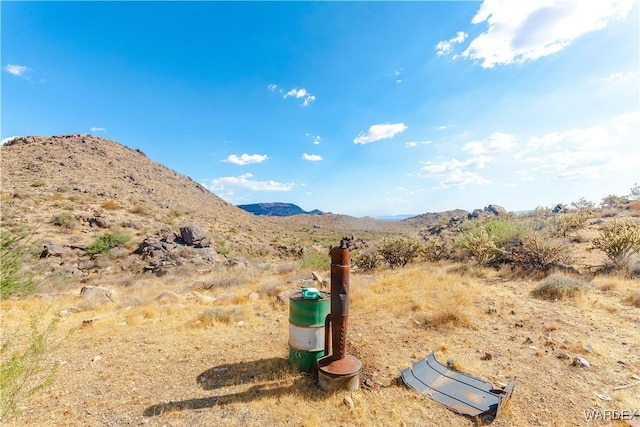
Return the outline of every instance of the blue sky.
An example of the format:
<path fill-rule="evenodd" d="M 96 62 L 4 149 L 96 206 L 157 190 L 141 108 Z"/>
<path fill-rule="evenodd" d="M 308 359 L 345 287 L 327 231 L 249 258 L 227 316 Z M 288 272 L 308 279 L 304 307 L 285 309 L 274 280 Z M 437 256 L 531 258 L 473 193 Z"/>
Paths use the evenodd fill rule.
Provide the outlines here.
<path fill-rule="evenodd" d="M 144 151 L 148 157 L 207 186 L 213 193 L 234 204 L 277 201 L 295 203 L 302 207 L 358 216 L 417 214 L 458 208 L 470 210 L 494 203 L 516 211 L 586 198 L 597 203 L 608 194 L 626 195 L 640 178 L 640 9 L 638 0 L 556 1 L 489 0 L 468 2 L 1 2 L 1 137 L 89 133 Z"/>

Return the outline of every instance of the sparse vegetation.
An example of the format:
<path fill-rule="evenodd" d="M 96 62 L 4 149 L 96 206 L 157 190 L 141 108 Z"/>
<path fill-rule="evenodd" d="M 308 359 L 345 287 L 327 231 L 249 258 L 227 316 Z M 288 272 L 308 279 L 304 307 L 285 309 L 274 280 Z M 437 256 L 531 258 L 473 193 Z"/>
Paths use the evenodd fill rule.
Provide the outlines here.
<path fill-rule="evenodd" d="M 640 252 L 640 221 L 636 219 L 631 218 L 623 220 L 615 219 L 605 225 L 598 236 L 592 240 L 592 248 L 603 251 L 618 269 L 622 269 L 626 267 L 630 257 L 636 253 Z"/>
<path fill-rule="evenodd" d="M 584 227 L 589 216 L 588 212 L 584 210 L 579 210 L 581 211 L 555 214 L 549 218 L 547 228 L 548 232 L 551 237 L 566 237 L 569 233 L 577 231 Z"/>
<path fill-rule="evenodd" d="M 37 188 L 40 187 L 44 186 L 46 183 L 43 181 L 39 180 L 37 181 L 33 181 L 35 182 L 31 183 L 31 187 Z"/>
<path fill-rule="evenodd" d="M 604 197 L 601 201 L 600 206 L 603 208 L 618 208 L 628 202 L 627 196 L 620 196 L 613 194 Z"/>
<path fill-rule="evenodd" d="M 592 202 L 583 197 L 571 203 L 571 206 L 579 210 L 587 210 L 594 209 L 596 204 Z"/>
<path fill-rule="evenodd" d="M 449 258 L 453 251 L 453 243 L 452 239 L 440 237 L 441 236 L 433 236 L 435 237 L 430 237 L 424 240 L 420 249 L 420 253 L 424 261 L 435 262 Z"/>
<path fill-rule="evenodd" d="M 503 254 L 503 252 L 493 241 L 484 227 L 475 228 L 467 230 L 460 235 L 456 243 L 456 245 L 473 258 L 477 265 L 483 266 L 487 265 L 499 256 Z"/>
<path fill-rule="evenodd" d="M 108 232 L 96 238 L 87 248 L 87 253 L 90 255 L 104 254 L 115 247 L 122 246 L 129 242 L 130 237 L 126 235 L 117 233 L 110 233 Z"/>
<path fill-rule="evenodd" d="M 546 274 L 556 265 L 568 263 L 569 259 L 566 246 L 560 242 L 545 241 L 538 233 L 532 233 L 522 241 L 522 245 L 512 248 L 509 258 L 512 264 L 526 272 L 540 272 Z"/>
<path fill-rule="evenodd" d="M 582 280 L 566 276 L 554 275 L 548 277 L 541 281 L 539 285 L 532 291 L 532 295 L 537 298 L 555 301 L 574 297 L 586 291 L 586 283 Z"/>
<path fill-rule="evenodd" d="M 48 356 L 60 346 L 62 342 L 54 342 L 53 335 L 57 322 L 54 318 L 44 330 L 39 330 L 40 318 L 32 316 L 30 327 L 31 333 L 27 347 L 21 350 L 13 347 L 13 342 L 5 336 L 0 352 L 1 363 L 0 368 L 0 421 L 8 421 L 21 412 L 20 407 L 24 400 L 47 387 L 53 384 L 55 376 L 59 363 L 48 360 Z"/>
<path fill-rule="evenodd" d="M 306 250 L 303 255 L 301 259 L 301 268 L 316 269 L 325 269 L 329 268 L 331 262 L 327 249 L 326 253 L 322 253 L 312 248 Z"/>
<path fill-rule="evenodd" d="M 103 202 L 101 205 L 102 208 L 108 210 L 117 210 L 121 209 L 121 207 L 119 203 L 113 200 L 110 200 Z"/>
<path fill-rule="evenodd" d="M 57 381 L 20 401 L 8 425 L 148 424 L 153 425 L 246 425 L 356 425 L 381 424 L 472 425 L 476 420 L 462 417 L 404 387 L 387 387 L 397 379 L 399 371 L 435 349 L 439 360 L 499 386 L 514 377 L 537 379 L 517 390 L 496 423 L 503 425 L 555 424 L 583 419 L 583 410 L 599 400 L 593 395 L 629 381 L 629 368 L 634 362 L 633 344 L 638 341 L 640 254 L 629 256 L 630 273 L 604 274 L 612 270 L 599 267 L 609 260 L 603 250 L 585 250 L 610 221 L 634 216 L 633 201 L 617 207 L 574 206 L 589 218 L 576 232 L 569 228 L 550 236 L 549 220 L 577 213 L 573 209 L 558 215 L 543 207 L 536 213 L 497 216 L 487 213 L 477 220 L 422 219 L 412 223 L 322 215 L 315 217 L 270 218 L 250 217 L 165 169 L 157 167 L 131 150 L 116 151 L 104 141 L 86 137 L 86 148 L 99 142 L 102 154 L 77 151 L 73 160 L 55 150 L 74 141 L 74 137 L 57 139 L 57 144 L 29 144 L 29 159 L 46 155 L 53 163 L 37 162 L 40 172 L 24 175 L 17 157 L 3 146 L 2 232 L 13 223 L 40 224 L 37 237 L 65 250 L 61 257 L 53 249 L 46 258 L 37 258 L 43 246 L 26 243 L 20 277 L 31 271 L 40 285 L 36 296 L 0 300 L 3 344 L 8 331 L 20 331 L 1 360 L 10 360 L 12 349 L 28 347 L 30 313 L 58 319 L 58 329 L 82 325 L 82 331 L 46 355 L 48 362 L 61 361 Z M 288 336 L 287 294 L 312 282 L 311 269 L 326 277 L 325 249 L 351 233 L 357 237 L 351 253 L 352 267 L 351 285 L 348 351 L 363 361 L 363 391 L 328 394 L 319 391 L 313 376 L 290 371 L 287 366 Z M 137 254 L 132 243 L 90 260 L 83 251 L 107 231 L 123 233 L 140 242 L 149 237 L 164 245 L 153 253 Z M 420 250 L 401 268 L 391 269 L 378 250 L 383 238 L 420 236 Z M 482 227 L 498 252 L 485 264 L 469 262 L 470 253 L 453 244 L 457 236 Z M 582 270 L 574 301 L 566 285 L 533 295 L 539 279 L 555 270 L 556 261 Z M 205 260 L 199 254 L 209 251 L 173 241 L 180 225 L 199 224 L 220 256 Z M 636 387 L 614 391 L 616 408 L 637 408 Z M 133 175 L 114 184 L 101 171 L 106 158 Z M 113 299 L 80 296 L 80 287 L 102 287 L 113 292 Z M 576 355 L 585 356 L 597 369 L 588 371 L 568 366 Z M 59 163 L 86 165 L 86 176 L 66 173 Z M 122 209 L 105 213 L 99 204 L 111 197 Z M 63 228 L 68 216 L 51 219 L 63 211 L 78 221 L 71 232 Z M 169 218 L 170 206 L 183 210 L 190 221 Z M 567 372 L 562 381 L 539 372 Z M 95 220 L 108 215 L 109 228 L 101 228 Z M 29 185 L 38 178 L 47 184 L 36 190 Z M 164 277 L 149 268 L 166 265 Z M 51 200 L 55 188 L 66 200 Z M 354 407 L 346 407 L 342 399 L 352 397 Z M 228 253 L 248 259 L 232 262 Z M 70 186 L 66 193 L 60 190 L 61 184 Z M 298 258 L 300 247 L 309 252 Z M 516 248 L 522 258 L 511 257 Z"/>
<path fill-rule="evenodd" d="M 54 216 L 51 221 L 52 224 L 66 229 L 71 229 L 75 226 L 76 222 L 76 218 L 67 212 L 63 212 Z"/>
<path fill-rule="evenodd" d="M 351 252 L 351 261 L 354 266 L 364 271 L 369 271 L 374 270 L 380 267 L 384 262 L 384 260 L 379 252 L 377 247 L 373 247 L 357 251 Z"/>
<path fill-rule="evenodd" d="M 381 256 L 389 266 L 391 268 L 404 267 L 414 258 L 418 256 L 420 252 L 420 243 L 415 239 L 397 236 L 399 237 L 389 237 L 382 240 L 379 248 L 379 252 Z"/>
<path fill-rule="evenodd" d="M 0 298 L 5 298 L 16 295 L 26 295 L 34 291 L 37 287 L 37 283 L 30 275 L 23 272 L 23 265 L 27 259 L 31 256 L 30 247 L 34 232 L 23 227 L 16 230 L 12 230 L 5 226 L 0 232 Z"/>

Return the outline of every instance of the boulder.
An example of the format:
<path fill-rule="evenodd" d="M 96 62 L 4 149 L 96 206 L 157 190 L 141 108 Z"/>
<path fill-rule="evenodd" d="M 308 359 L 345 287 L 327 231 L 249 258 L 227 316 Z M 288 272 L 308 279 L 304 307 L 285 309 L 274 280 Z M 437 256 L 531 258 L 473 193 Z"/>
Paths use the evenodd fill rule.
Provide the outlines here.
<path fill-rule="evenodd" d="M 197 248 L 210 247 L 210 240 L 205 234 L 201 227 L 197 225 L 191 225 L 189 226 L 181 227 L 180 232 L 182 239 L 187 246 L 193 246 Z"/>
<path fill-rule="evenodd" d="M 507 213 L 506 209 L 503 207 L 498 205 L 492 204 L 491 204 L 484 208 L 485 211 L 493 214 L 497 216 L 506 215 Z"/>

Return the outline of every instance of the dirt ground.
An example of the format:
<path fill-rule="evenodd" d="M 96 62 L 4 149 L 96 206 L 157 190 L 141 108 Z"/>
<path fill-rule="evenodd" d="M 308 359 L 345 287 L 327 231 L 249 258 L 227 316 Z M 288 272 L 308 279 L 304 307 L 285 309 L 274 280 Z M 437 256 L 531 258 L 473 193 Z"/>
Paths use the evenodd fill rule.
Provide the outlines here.
<path fill-rule="evenodd" d="M 314 376 L 291 370 L 288 364 L 288 306 L 277 298 L 278 293 L 296 288 L 308 272 L 261 271 L 246 283 L 236 287 L 205 290 L 185 286 L 196 279 L 174 276 L 159 281 L 139 280 L 115 289 L 114 302 L 87 302 L 76 288 L 60 294 L 43 294 L 26 299 L 1 301 L 2 333 L 18 348 L 26 343 L 30 314 L 39 316 L 43 328 L 51 318 L 59 319 L 54 335 L 63 342 L 43 363 L 59 362 L 55 384 L 18 403 L 23 412 L 6 423 L 17 426 L 108 426 L 131 425 L 168 426 L 321 426 L 472 426 L 485 424 L 480 420 L 457 414 L 397 381 L 401 370 L 434 351 L 442 363 L 454 358 L 456 369 L 502 386 L 515 377 L 514 395 L 492 426 L 553 426 L 628 425 L 610 418 L 640 410 L 640 309 L 626 302 L 625 297 L 640 289 L 638 281 L 602 277 L 590 282 L 588 291 L 575 299 L 549 301 L 532 298 L 531 293 L 537 282 L 502 278 L 493 272 L 476 278 L 449 272 L 450 266 L 420 264 L 399 270 L 351 275 L 351 313 L 348 332 L 349 352 L 363 361 L 362 386 L 358 391 L 327 393 L 319 389 Z M 575 356 L 588 360 L 590 368 L 571 366 Z M 588 414 L 600 414 L 609 419 L 588 420 Z"/>

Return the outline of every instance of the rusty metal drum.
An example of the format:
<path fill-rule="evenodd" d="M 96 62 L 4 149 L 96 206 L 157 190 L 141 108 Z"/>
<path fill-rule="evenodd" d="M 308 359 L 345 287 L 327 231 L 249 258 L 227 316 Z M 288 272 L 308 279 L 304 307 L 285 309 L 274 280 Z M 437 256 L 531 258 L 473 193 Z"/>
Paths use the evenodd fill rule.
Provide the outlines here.
<path fill-rule="evenodd" d="M 298 292 L 290 296 L 289 313 L 289 362 L 291 366 L 305 372 L 313 372 L 316 368 L 317 360 L 324 355 L 325 319 L 330 312 L 330 295 L 325 292 L 319 292 L 311 297 Z"/>

